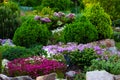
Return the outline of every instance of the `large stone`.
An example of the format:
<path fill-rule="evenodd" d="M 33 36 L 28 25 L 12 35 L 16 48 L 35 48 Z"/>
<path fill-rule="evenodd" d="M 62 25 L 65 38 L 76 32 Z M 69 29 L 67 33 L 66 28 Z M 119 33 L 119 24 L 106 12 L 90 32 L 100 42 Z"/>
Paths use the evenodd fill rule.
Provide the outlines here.
<path fill-rule="evenodd" d="M 37 77 L 36 80 L 55 80 L 57 75 L 55 74 L 57 73 L 53 73 L 46 75 Z"/>
<path fill-rule="evenodd" d="M 0 74 L 0 80 L 11 80 L 9 77 L 3 74 Z"/>
<path fill-rule="evenodd" d="M 91 71 L 86 73 L 86 80 L 115 80 L 114 77 L 115 76 L 103 70 L 101 71 L 96 70 L 98 71 Z"/>
<path fill-rule="evenodd" d="M 12 80 L 33 80 L 31 77 L 27 76 L 20 76 L 16 77 L 13 77 Z"/>
<path fill-rule="evenodd" d="M 120 80 L 120 75 L 114 75 L 114 79 L 116 80 Z"/>

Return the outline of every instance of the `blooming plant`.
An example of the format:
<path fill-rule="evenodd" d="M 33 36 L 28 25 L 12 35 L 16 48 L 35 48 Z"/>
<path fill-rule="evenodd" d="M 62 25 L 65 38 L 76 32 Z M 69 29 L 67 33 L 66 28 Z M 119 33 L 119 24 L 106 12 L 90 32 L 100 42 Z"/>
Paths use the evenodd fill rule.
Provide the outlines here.
<path fill-rule="evenodd" d="M 59 27 L 63 27 L 66 23 L 71 23 L 75 18 L 75 14 L 71 13 L 65 15 L 65 13 L 61 12 L 53 12 L 55 13 L 51 16 L 53 17 L 42 17 L 37 15 L 33 18 L 37 21 L 39 21 L 43 23 L 51 23 L 50 26 L 50 30 L 53 30 Z"/>
<path fill-rule="evenodd" d="M 59 71 L 64 73 L 65 69 L 66 69 L 66 65 L 60 62 L 58 62 L 55 60 L 49 60 L 45 58 L 43 58 L 39 56 L 33 56 L 35 57 L 23 58 L 16 59 L 8 63 L 7 68 L 8 66 L 8 75 L 11 76 L 17 76 L 24 75 L 28 75 L 34 78 L 38 76 L 44 75 L 47 74 L 54 72 L 57 72 L 55 73 L 59 72 Z"/>
<path fill-rule="evenodd" d="M 105 59 L 106 60 L 107 59 L 115 53 L 109 53 L 111 52 L 107 51 L 107 46 L 106 48 L 105 44 L 101 43 L 99 43 L 99 46 L 97 42 L 95 43 L 96 42 L 85 44 L 79 44 L 71 42 L 67 43 L 68 44 L 61 43 L 54 45 L 43 46 L 43 50 L 44 48 L 45 52 L 46 50 L 49 55 L 48 57 L 51 57 L 52 55 L 61 54 L 69 54 L 73 52 L 77 51 L 81 52 L 87 48 L 88 49 L 93 49 L 93 50 L 97 55 L 98 57 L 96 58 L 101 59 Z M 119 52 L 118 53 L 119 55 Z"/>

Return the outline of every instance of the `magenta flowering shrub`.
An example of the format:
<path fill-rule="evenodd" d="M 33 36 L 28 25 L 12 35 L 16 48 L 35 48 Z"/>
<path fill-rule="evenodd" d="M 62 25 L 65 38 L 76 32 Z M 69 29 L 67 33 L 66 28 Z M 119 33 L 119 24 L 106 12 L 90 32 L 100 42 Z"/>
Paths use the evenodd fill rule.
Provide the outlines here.
<path fill-rule="evenodd" d="M 58 62 L 55 60 L 49 60 L 45 58 L 43 58 L 39 56 L 33 56 L 35 57 L 23 58 L 16 59 L 14 60 L 9 62 L 7 66 L 8 68 L 8 75 L 11 76 L 17 76 L 24 75 L 28 75 L 34 78 L 38 76 L 44 75 L 47 74 L 54 72 L 58 73 L 56 72 L 61 72 L 65 73 L 66 67 L 66 65 L 60 62 Z"/>

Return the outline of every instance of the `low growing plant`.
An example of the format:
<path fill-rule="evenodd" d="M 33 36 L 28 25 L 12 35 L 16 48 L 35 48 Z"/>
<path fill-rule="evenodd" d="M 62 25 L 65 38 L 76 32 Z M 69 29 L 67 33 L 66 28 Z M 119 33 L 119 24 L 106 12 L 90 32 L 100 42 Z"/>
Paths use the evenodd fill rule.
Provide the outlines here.
<path fill-rule="evenodd" d="M 34 78 L 35 78 L 42 75 L 48 74 L 54 72 L 59 72 L 59 71 L 63 73 L 64 74 L 66 69 L 66 65 L 62 63 L 55 60 L 49 60 L 45 58 L 43 58 L 39 56 L 33 56 L 35 57 L 23 58 L 16 59 L 8 63 L 7 68 L 8 66 L 8 75 L 11 76 L 15 76 L 28 75 Z"/>
<path fill-rule="evenodd" d="M 82 69 L 85 67 L 83 66 L 90 66 L 91 64 L 91 62 L 92 60 L 97 58 L 97 56 L 95 52 L 92 48 L 86 48 L 82 51 L 75 51 L 71 52 L 69 56 L 70 58 L 70 60 L 73 65 L 77 65 L 78 66 Z"/>
<path fill-rule="evenodd" d="M 108 60 L 96 60 L 98 59 L 92 60 L 92 65 L 87 69 L 91 71 L 92 70 L 105 70 L 110 73 L 117 75 L 120 74 L 120 56 L 119 55 L 115 55 L 111 56 Z"/>
<path fill-rule="evenodd" d="M 26 49 L 25 47 L 16 46 L 14 47 L 10 47 L 6 49 L 6 50 L 2 52 L 2 58 L 4 59 L 13 60 L 17 58 L 27 57 L 32 56 L 33 56 L 33 52 L 32 54 L 31 50 Z"/>

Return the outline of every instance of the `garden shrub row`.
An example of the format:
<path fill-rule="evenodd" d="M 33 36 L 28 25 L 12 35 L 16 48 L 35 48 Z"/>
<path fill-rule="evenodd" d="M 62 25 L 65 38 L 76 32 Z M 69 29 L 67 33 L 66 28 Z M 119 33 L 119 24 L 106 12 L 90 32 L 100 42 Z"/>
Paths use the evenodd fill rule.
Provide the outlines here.
<path fill-rule="evenodd" d="M 55 40 L 52 41 L 52 39 L 58 38 L 56 41 L 56 42 L 59 41 L 67 43 L 67 42 L 71 42 L 86 43 L 98 40 L 109 38 L 113 37 L 113 29 L 112 31 L 110 16 L 104 12 L 103 8 L 98 4 L 94 4 L 88 8 L 86 8 L 84 12 L 76 19 L 75 15 L 71 13 L 70 14 L 66 14 L 62 12 L 55 12 L 52 17 L 43 17 L 38 15 L 34 17 L 36 18 L 31 17 L 27 18 L 28 19 L 24 22 L 23 23 L 20 28 L 17 29 L 15 33 L 13 38 L 13 42 L 17 45 L 22 46 L 29 47 L 30 45 L 37 44 L 47 45 L 49 42 L 49 41 L 51 42 L 55 41 Z M 63 30 L 62 29 L 59 33 L 59 29 L 54 35 L 54 32 L 51 36 L 52 30 L 59 28 L 61 28 L 64 27 Z M 60 38 L 57 37 L 56 35 L 60 36 L 58 37 Z M 57 33 L 58 31 L 58 35 Z"/>

